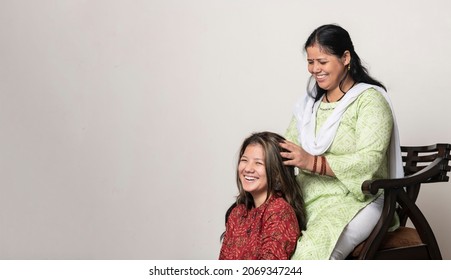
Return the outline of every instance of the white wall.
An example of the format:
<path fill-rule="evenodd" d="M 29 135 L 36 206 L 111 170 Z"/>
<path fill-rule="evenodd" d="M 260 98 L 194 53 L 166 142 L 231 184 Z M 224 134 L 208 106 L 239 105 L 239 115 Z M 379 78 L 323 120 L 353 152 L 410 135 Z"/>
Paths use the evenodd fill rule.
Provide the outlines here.
<path fill-rule="evenodd" d="M 451 36 L 450 2 L 445 0 L 415 1 L 375 1 L 364 5 L 359 1 L 231 0 L 163 0 L 159 1 L 131 0 L 70 0 L 50 1 L 1 0 L 0 9 L 0 259 L 216 259 L 220 248 L 219 237 L 223 230 L 223 215 L 235 194 L 235 161 L 240 142 L 253 131 L 267 130 L 284 133 L 290 119 L 293 103 L 303 93 L 308 76 L 302 44 L 314 28 L 324 23 L 339 23 L 350 32 L 357 50 L 373 75 L 386 84 L 395 106 L 403 145 L 419 145 L 451 141 L 449 105 L 449 88 Z M 451 225 L 446 217 L 451 211 L 449 182 L 430 186 L 422 192 L 420 202 L 436 233 L 444 258 L 451 259 Z"/>

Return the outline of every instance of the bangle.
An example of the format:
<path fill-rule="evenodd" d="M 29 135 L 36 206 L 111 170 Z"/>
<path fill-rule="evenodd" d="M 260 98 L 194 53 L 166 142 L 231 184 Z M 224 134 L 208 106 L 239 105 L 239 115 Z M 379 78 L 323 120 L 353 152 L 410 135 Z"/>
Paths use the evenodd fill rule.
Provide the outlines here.
<path fill-rule="evenodd" d="M 314 175 L 316 173 L 317 161 L 318 156 L 315 155 L 314 158 L 314 162 L 312 172 Z"/>
<path fill-rule="evenodd" d="M 321 156 L 321 168 L 320 175 L 325 175 L 326 173 L 326 168 L 325 157 L 323 156 Z"/>

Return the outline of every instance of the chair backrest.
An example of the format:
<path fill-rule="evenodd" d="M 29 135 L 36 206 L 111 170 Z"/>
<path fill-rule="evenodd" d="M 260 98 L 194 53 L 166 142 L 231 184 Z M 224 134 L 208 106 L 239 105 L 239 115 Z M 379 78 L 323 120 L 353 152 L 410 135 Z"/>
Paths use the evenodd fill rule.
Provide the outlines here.
<path fill-rule="evenodd" d="M 449 161 L 451 157 L 450 156 L 451 144 L 434 144 L 436 145 L 422 146 L 402 146 L 401 150 L 403 154 L 402 159 L 403 159 L 405 176 L 411 176 L 419 172 L 428 167 L 432 169 L 430 173 L 425 174 L 424 180 L 414 180 L 408 185 L 404 189 L 409 199 L 415 203 L 419 194 L 420 188 L 422 183 L 447 182 L 450 180 L 447 174 L 450 170 Z M 399 216 L 401 225 L 404 227 L 409 217 L 408 206 L 402 206 L 403 204 L 398 204 L 397 209 L 396 209 Z M 433 165 L 434 161 L 439 163 L 437 165 Z"/>
<path fill-rule="evenodd" d="M 402 146 L 403 158 L 405 177 L 397 179 L 387 179 L 371 180 L 365 181 L 362 185 L 362 191 L 366 194 L 376 194 L 380 189 L 384 189 L 384 205 L 381 217 L 367 240 L 359 246 L 358 251 L 354 257 L 361 259 L 404 259 L 407 257 L 417 259 L 442 259 L 441 254 L 436 240 L 432 230 L 425 217 L 416 203 L 419 193 L 421 185 L 426 183 L 443 182 L 449 181 L 447 174 L 450 170 L 449 162 L 450 158 L 451 144 L 437 144 L 426 146 Z M 406 221 L 410 220 L 413 224 L 420 240 L 419 244 L 412 246 L 399 246 L 399 248 L 392 248 L 386 249 L 384 242 L 386 242 L 388 234 L 388 230 L 395 216 L 395 212 L 399 215 L 401 227 L 405 229 Z"/>

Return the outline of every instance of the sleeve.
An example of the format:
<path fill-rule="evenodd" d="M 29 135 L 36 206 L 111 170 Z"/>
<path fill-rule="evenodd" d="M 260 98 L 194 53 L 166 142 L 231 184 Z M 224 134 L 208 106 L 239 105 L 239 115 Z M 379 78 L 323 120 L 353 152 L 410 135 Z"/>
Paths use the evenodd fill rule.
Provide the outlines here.
<path fill-rule="evenodd" d="M 373 91 L 377 94 L 362 94 L 362 98 L 358 100 L 357 109 L 355 116 L 355 145 L 352 152 L 340 154 L 330 153 L 326 155 L 327 160 L 337 179 L 358 199 L 364 201 L 365 197 L 361 191 L 361 185 L 363 181 L 375 178 L 375 174 L 379 173 L 383 168 L 387 169 L 387 152 L 390 142 L 391 135 L 393 127 L 393 118 L 390 106 L 385 99 L 380 93 Z"/>
<path fill-rule="evenodd" d="M 273 207 L 268 213 L 267 217 L 265 219 L 262 231 L 262 238 L 261 259 L 266 260 L 288 260 L 294 252 L 300 232 L 297 220 L 293 209 L 287 203 L 282 207 Z"/>
<path fill-rule="evenodd" d="M 299 145 L 298 135 L 299 135 L 297 127 L 297 121 L 295 116 L 293 114 L 293 116 L 285 133 L 285 138 L 290 141 L 298 145 Z"/>

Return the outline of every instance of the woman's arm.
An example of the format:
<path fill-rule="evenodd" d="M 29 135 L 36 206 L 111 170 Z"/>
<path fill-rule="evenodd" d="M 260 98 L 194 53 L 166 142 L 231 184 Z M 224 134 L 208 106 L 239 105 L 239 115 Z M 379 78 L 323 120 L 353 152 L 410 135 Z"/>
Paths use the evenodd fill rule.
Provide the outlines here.
<path fill-rule="evenodd" d="M 322 175 L 335 176 L 334 172 L 330 167 L 325 156 L 315 156 L 308 153 L 301 147 L 295 143 L 288 141 L 284 141 L 286 142 L 280 144 L 282 148 L 286 149 L 289 152 L 281 152 L 281 156 L 286 159 L 284 162 L 285 165 L 295 166 L 300 169 L 305 170 Z"/>

